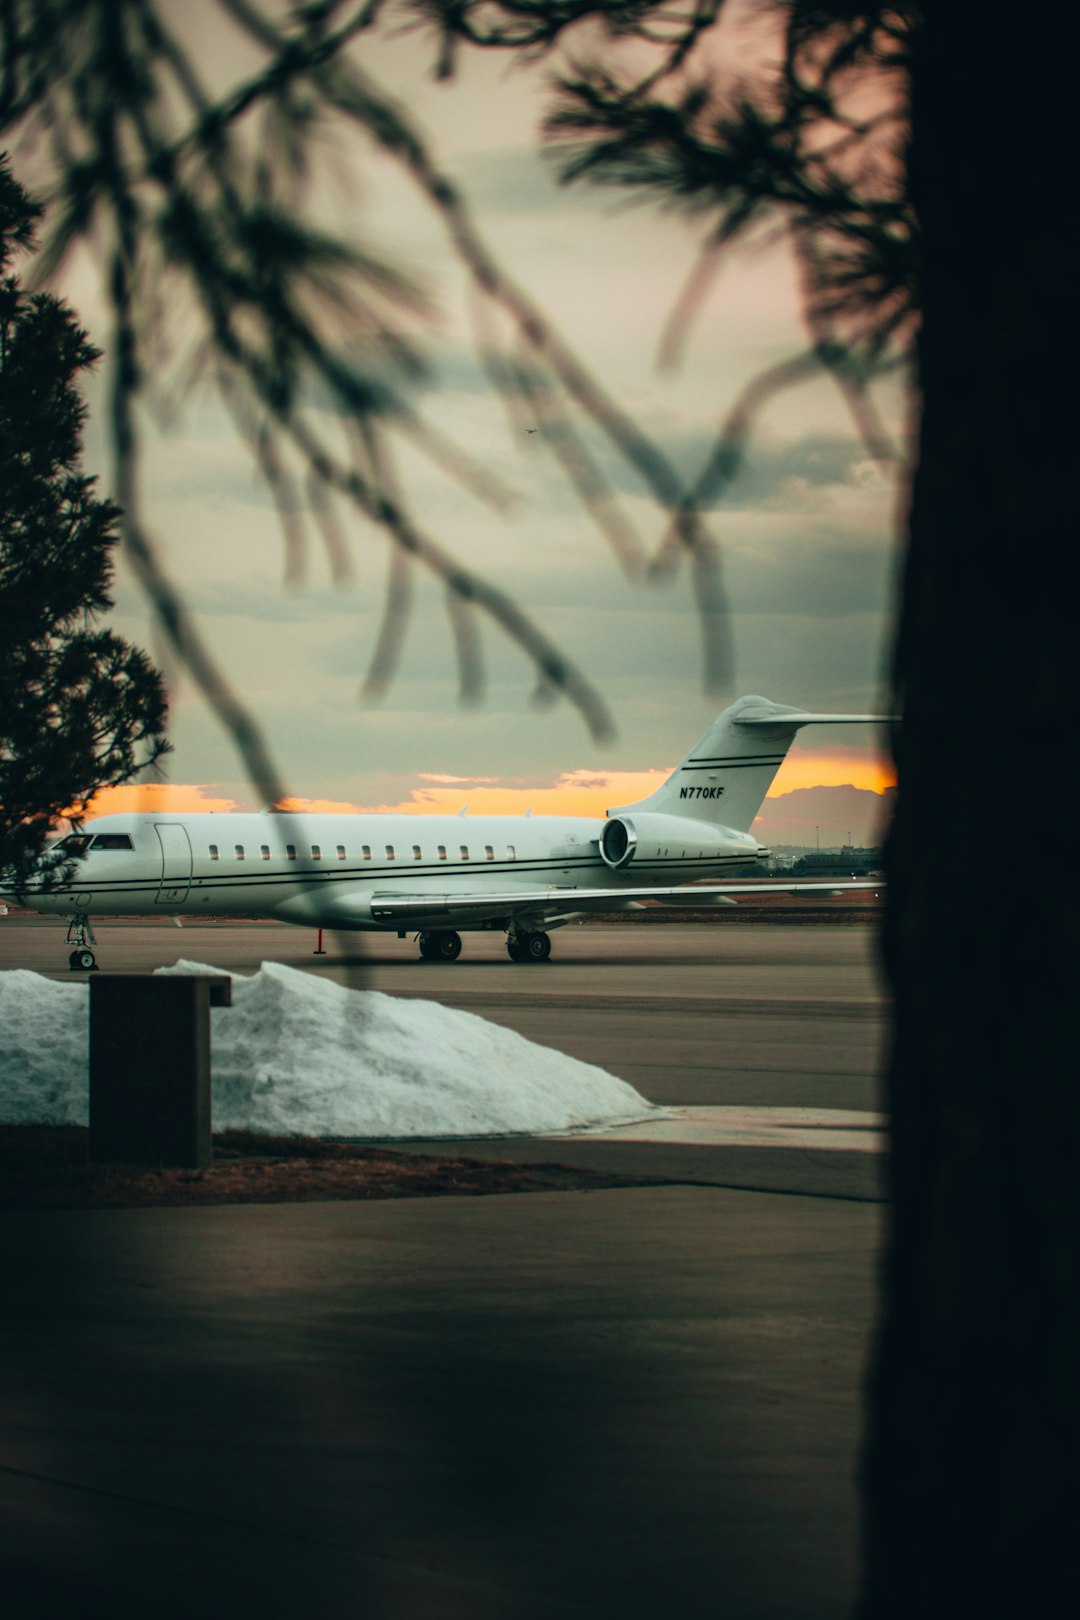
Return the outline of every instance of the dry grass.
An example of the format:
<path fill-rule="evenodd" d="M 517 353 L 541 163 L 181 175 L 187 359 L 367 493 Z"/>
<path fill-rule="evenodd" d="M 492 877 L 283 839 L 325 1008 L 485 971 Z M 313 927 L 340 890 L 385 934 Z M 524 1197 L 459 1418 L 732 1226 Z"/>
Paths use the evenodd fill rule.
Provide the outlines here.
<path fill-rule="evenodd" d="M 381 1199 L 587 1189 L 628 1184 L 625 1179 L 556 1165 L 519 1165 L 504 1161 L 489 1162 L 446 1155 L 421 1155 L 388 1149 L 308 1138 L 277 1138 L 230 1130 L 214 1137 L 214 1166 L 204 1170 L 88 1164 L 88 1130 L 79 1127 L 5 1126 L 0 1127 L 0 1209 L 25 1209 L 176 1206 L 202 1204 Z"/>

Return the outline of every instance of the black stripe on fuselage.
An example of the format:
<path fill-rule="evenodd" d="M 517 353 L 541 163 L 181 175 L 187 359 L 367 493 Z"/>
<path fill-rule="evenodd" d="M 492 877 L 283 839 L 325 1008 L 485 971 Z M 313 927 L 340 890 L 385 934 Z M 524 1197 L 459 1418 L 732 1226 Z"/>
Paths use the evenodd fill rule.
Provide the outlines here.
<path fill-rule="evenodd" d="M 355 882 L 407 876 L 411 878 L 461 877 L 476 871 L 488 874 L 523 874 L 585 866 L 597 871 L 608 870 L 596 857 L 535 858 L 510 862 L 486 861 L 446 863 L 366 862 L 359 866 L 275 865 L 270 862 L 251 862 L 246 871 L 207 872 L 165 877 L 116 879 L 88 878 L 51 893 L 77 893 L 91 888 L 132 890 L 182 886 L 186 882 L 207 888 L 308 883 L 321 887 L 330 882 Z"/>
<path fill-rule="evenodd" d="M 518 877 L 584 866 L 600 875 L 612 869 L 594 859 L 580 857 L 567 859 L 524 860 L 511 863 L 459 863 L 452 866 L 407 866 L 387 865 L 340 870 L 262 871 L 172 878 L 91 880 L 47 892 L 47 897 L 63 898 L 85 892 L 119 897 L 124 894 L 155 894 L 161 889 L 179 889 L 187 886 L 190 892 L 226 893 L 242 888 L 284 888 L 302 884 L 318 890 L 345 883 L 353 886 L 362 878 L 365 885 L 409 878 L 445 877 L 457 880 L 479 869 L 487 875 L 511 873 Z M 636 875 L 658 868 L 743 865 L 756 861 L 755 853 L 720 855 L 653 857 L 634 865 Z M 617 894 L 621 885 L 612 885 L 612 894 Z"/>

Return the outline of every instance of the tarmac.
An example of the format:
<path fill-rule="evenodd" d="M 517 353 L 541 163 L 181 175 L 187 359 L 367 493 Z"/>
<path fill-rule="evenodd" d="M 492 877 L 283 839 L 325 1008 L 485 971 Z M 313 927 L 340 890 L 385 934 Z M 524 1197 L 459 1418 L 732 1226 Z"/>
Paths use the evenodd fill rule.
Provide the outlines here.
<path fill-rule="evenodd" d="M 502 1020 L 600 1062 L 672 1108 L 670 1137 L 468 1144 L 500 1156 L 644 1167 L 654 1184 L 610 1190 L 370 1203 L 2 1214 L 6 1283 L 0 1335 L 0 1518 L 5 1526 L 4 1615 L 351 1614 L 385 1620 L 722 1613 L 737 1620 L 829 1620 L 850 1611 L 858 1579 L 857 1463 L 881 1218 L 882 1133 L 873 1074 L 885 1016 L 866 929 L 742 926 L 587 930 L 556 940 L 564 971 L 516 967 L 478 950 L 473 973 L 411 962 L 411 947 L 392 940 L 362 971 L 378 988 L 496 1006 Z M 115 969 L 183 955 L 248 970 L 260 954 L 303 964 L 285 930 L 147 928 L 99 931 Z M 0 968 L 66 961 L 54 925 L 0 924 Z M 313 971 L 349 972 L 348 964 L 318 959 Z M 667 1052 L 647 1045 L 659 1027 Z M 641 1082 L 650 1065 L 665 1084 Z"/>

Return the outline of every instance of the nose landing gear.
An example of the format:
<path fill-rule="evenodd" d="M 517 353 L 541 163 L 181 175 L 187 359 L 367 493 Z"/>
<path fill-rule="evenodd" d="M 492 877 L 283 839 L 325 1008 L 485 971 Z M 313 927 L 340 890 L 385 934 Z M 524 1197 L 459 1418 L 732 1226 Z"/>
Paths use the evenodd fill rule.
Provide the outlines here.
<path fill-rule="evenodd" d="M 96 942 L 88 917 L 85 913 L 77 913 L 70 919 L 67 934 L 67 942 L 75 947 L 69 955 L 69 968 L 74 971 L 89 971 L 96 970 L 98 965 L 93 947 Z"/>

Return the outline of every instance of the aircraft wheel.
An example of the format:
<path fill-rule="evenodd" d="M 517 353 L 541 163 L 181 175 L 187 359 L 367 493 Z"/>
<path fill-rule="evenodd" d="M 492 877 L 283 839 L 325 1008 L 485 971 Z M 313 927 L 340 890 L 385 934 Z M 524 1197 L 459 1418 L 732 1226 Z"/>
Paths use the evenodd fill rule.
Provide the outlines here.
<path fill-rule="evenodd" d="M 433 959 L 445 962 L 452 962 L 460 956 L 462 948 L 462 942 L 460 936 L 454 931 L 441 931 L 433 936 Z"/>
<path fill-rule="evenodd" d="M 528 960 L 523 949 L 523 942 L 519 939 L 508 937 L 506 946 L 508 955 L 513 962 L 522 962 Z"/>
<path fill-rule="evenodd" d="M 535 963 L 549 960 L 551 952 L 551 942 L 549 936 L 544 932 L 529 933 L 523 941 L 524 951 L 524 960 Z"/>
<path fill-rule="evenodd" d="M 97 968 L 95 953 L 89 947 L 80 947 L 70 953 L 69 960 L 69 967 L 73 970 L 91 971 Z"/>
<path fill-rule="evenodd" d="M 434 936 L 429 933 L 423 932 L 419 935 L 419 949 L 421 958 L 426 961 L 436 960 L 438 955 Z"/>

